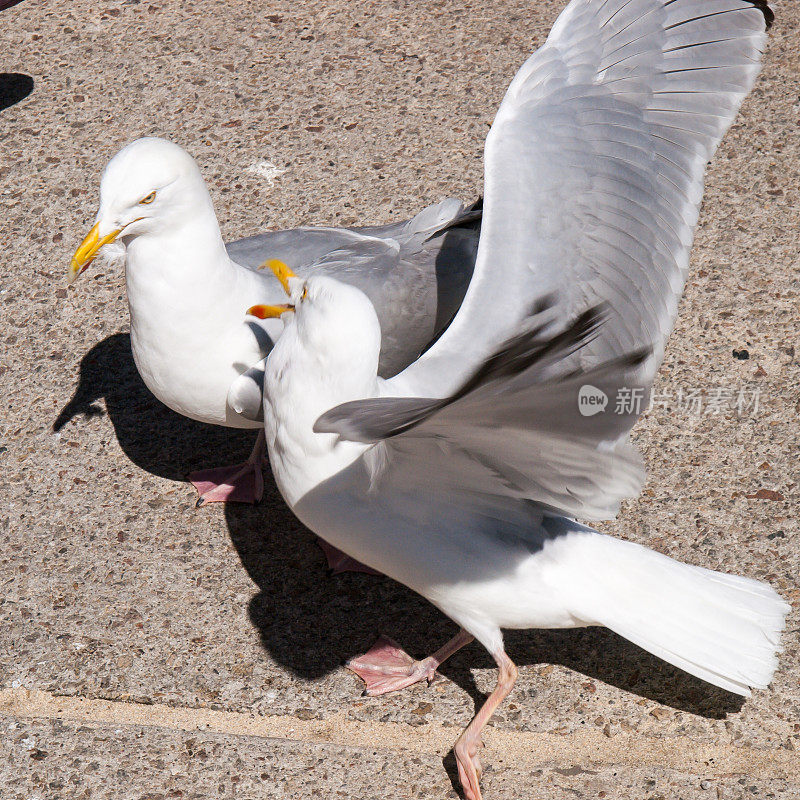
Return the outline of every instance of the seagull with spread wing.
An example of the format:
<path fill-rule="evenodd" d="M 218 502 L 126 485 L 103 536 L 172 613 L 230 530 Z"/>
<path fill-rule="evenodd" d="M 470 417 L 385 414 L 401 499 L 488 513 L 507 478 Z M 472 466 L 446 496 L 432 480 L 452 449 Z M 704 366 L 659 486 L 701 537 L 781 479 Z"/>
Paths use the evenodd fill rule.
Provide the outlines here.
<path fill-rule="evenodd" d="M 755 79 L 772 13 L 762 0 L 571 0 L 544 45 L 524 64 L 507 91 L 486 141 L 484 214 L 475 272 L 460 310 L 441 338 L 407 369 L 388 381 L 378 378 L 381 330 L 373 305 L 360 290 L 325 276 L 298 277 L 280 261 L 269 264 L 287 291 L 289 303 L 257 305 L 248 311 L 260 319 L 282 319 L 286 327 L 266 361 L 263 404 L 267 447 L 277 487 L 300 520 L 335 547 L 419 592 L 458 624 L 461 632 L 432 656 L 416 662 L 385 638 L 349 665 L 376 695 L 432 678 L 441 661 L 475 638 L 492 654 L 500 670 L 497 687 L 454 746 L 459 773 L 467 800 L 480 800 L 480 730 L 514 685 L 517 669 L 503 648 L 502 628 L 604 626 L 701 679 L 741 695 L 768 685 L 775 669 L 787 605 L 767 583 L 684 564 L 634 543 L 614 539 L 576 521 L 610 519 L 623 499 L 637 495 L 645 475 L 628 435 L 639 414 L 636 405 L 584 415 L 578 403 L 587 389 L 610 398 L 626 390 L 646 399 L 673 323 L 684 284 L 706 165 Z"/>

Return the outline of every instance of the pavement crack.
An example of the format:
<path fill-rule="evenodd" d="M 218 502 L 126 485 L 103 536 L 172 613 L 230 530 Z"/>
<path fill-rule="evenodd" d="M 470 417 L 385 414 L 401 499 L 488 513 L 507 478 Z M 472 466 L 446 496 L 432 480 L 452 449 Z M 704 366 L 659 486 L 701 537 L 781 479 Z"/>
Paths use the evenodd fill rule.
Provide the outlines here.
<path fill-rule="evenodd" d="M 300 743 L 375 750 L 398 750 L 443 757 L 452 747 L 456 734 L 455 729 L 431 722 L 424 726 L 411 726 L 394 722 L 357 721 L 340 712 L 320 721 L 280 715 L 262 716 L 245 713 L 58 695 L 40 690 L 7 688 L 0 691 L 0 714 L 21 719 L 48 719 L 95 725 L 136 726 L 282 740 Z M 637 735 L 619 734 L 612 739 L 595 730 L 580 730 L 566 735 L 488 728 L 485 738 L 487 751 L 493 751 L 495 762 L 503 767 L 517 769 L 592 767 L 610 765 L 651 766 L 704 776 L 738 774 L 767 778 L 796 778 L 798 771 L 795 755 L 783 750 L 767 750 L 683 737 L 656 738 Z"/>

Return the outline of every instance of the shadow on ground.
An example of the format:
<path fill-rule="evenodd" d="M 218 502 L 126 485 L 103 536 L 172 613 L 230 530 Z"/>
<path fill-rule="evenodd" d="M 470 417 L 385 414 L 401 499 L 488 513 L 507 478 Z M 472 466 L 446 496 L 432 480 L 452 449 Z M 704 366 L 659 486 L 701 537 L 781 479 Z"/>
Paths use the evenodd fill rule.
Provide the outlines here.
<path fill-rule="evenodd" d="M 231 539 L 249 576 L 259 589 L 249 604 L 250 619 L 259 632 L 263 646 L 276 661 L 297 675 L 310 680 L 329 673 L 349 658 L 368 649 L 380 632 L 393 637 L 417 658 L 432 652 L 456 631 L 452 623 L 423 599 L 391 579 L 350 573 L 329 577 L 325 559 L 315 542 L 316 537 L 296 520 L 283 502 L 268 471 L 265 475 L 265 497 L 259 506 L 231 504 L 224 509 Z M 131 354 L 129 334 L 117 333 L 98 343 L 81 361 L 79 383 L 74 395 L 52 426 L 57 431 L 77 415 L 91 416 L 105 413 L 97 402 L 101 396 L 123 451 L 136 465 L 153 474 L 179 481 L 191 470 L 240 461 L 249 454 L 254 434 L 196 423 L 171 412 L 152 396 L 137 373 Z M 584 675 L 690 713 L 718 719 L 741 708 L 743 699 L 692 677 L 649 654 L 604 628 L 560 631 L 509 631 L 506 635 L 507 650 L 518 665 L 559 663 Z M 471 668 L 494 668 L 493 659 L 475 643 L 448 661 L 440 671 L 471 695 L 477 707 L 485 699 L 472 680 Z"/>
<path fill-rule="evenodd" d="M 34 81 L 32 77 L 28 75 L 20 73 L 0 73 L 0 112 L 16 104 L 32 93 L 34 86 Z M 2 0 L 0 0 L 0 12 L 4 8 Z"/>
<path fill-rule="evenodd" d="M 120 445 L 128 458 L 141 469 L 157 476 L 173 480 L 184 480 L 188 472 L 242 461 L 250 453 L 256 432 L 222 428 L 193 421 L 171 411 L 153 396 L 141 380 L 132 357 L 129 333 L 117 333 L 96 344 L 80 361 L 78 385 L 72 398 L 59 414 L 51 427 L 57 433 L 75 416 L 91 417 L 107 413 L 113 426 Z M 105 409 L 97 402 L 101 397 L 105 399 Z"/>
<path fill-rule="evenodd" d="M 265 497 L 260 507 L 229 505 L 225 512 L 233 543 L 246 570 L 261 591 L 250 601 L 250 616 L 266 648 L 276 660 L 303 678 L 314 678 L 326 674 L 352 656 L 368 649 L 380 632 L 398 640 L 415 658 L 430 654 L 455 633 L 454 625 L 424 599 L 390 579 L 351 573 L 328 577 L 325 558 L 314 543 L 316 537 L 296 520 L 281 499 L 268 473 L 265 477 Z M 507 631 L 505 637 L 508 652 L 518 665 L 559 663 L 587 676 L 687 712 L 718 719 L 741 708 L 743 699 L 701 681 L 664 662 L 604 628 L 553 631 Z M 470 694 L 478 704 L 484 699 L 472 680 L 471 667 L 493 668 L 494 660 L 475 643 L 448 661 L 440 671 Z"/>

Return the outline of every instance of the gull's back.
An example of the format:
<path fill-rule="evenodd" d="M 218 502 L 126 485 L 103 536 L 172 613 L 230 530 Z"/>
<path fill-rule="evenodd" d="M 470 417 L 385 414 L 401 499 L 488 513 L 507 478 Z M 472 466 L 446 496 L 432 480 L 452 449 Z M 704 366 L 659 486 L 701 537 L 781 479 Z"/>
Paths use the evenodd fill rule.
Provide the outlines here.
<path fill-rule="evenodd" d="M 367 295 L 374 306 L 381 325 L 382 339 L 380 374 L 385 377 L 395 374 L 414 360 L 447 325 L 460 307 L 473 273 L 480 232 L 480 207 L 464 208 L 459 201 L 452 198 L 428 207 L 410 220 L 389 225 L 352 228 L 312 227 L 264 233 L 226 244 L 230 258 L 239 265 L 255 270 L 268 259 L 280 259 L 301 277 L 322 273 L 359 288 Z M 274 281 L 273 276 L 265 274 L 265 281 Z"/>

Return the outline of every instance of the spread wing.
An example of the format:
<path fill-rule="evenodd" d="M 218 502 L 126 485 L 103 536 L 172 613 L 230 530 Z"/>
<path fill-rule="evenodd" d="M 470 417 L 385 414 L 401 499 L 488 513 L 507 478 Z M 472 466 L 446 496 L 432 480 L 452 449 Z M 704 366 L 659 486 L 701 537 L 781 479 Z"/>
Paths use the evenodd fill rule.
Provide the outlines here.
<path fill-rule="evenodd" d="M 374 481 L 391 481 L 394 487 L 424 485 L 434 492 L 469 492 L 489 497 L 531 501 L 560 513 L 591 519 L 609 518 L 617 512 L 620 499 L 638 494 L 644 475 L 637 452 L 624 439 L 647 401 L 647 388 L 636 381 L 641 363 L 651 355 L 648 350 L 632 353 L 593 368 L 564 373 L 563 364 L 602 336 L 602 311 L 594 307 L 560 330 L 550 297 L 534 310 L 526 328 L 500 346 L 455 392 L 443 399 L 382 397 L 349 402 L 326 412 L 314 425 L 317 432 L 337 434 L 344 439 L 374 444 L 368 463 L 375 467 Z"/>
<path fill-rule="evenodd" d="M 754 81 L 772 14 L 764 0 L 573 0 L 559 18 L 545 44 L 527 60 L 510 85 L 486 141 L 484 215 L 475 273 L 459 314 L 436 344 L 386 387 L 389 394 L 440 397 L 448 395 L 517 327 L 534 299 L 556 291 L 564 320 L 601 301 L 608 305 L 608 319 L 594 340 L 572 356 L 569 364 L 589 367 L 646 346 L 653 354 L 641 368 L 645 381 L 655 374 L 682 294 L 707 164 Z"/>

